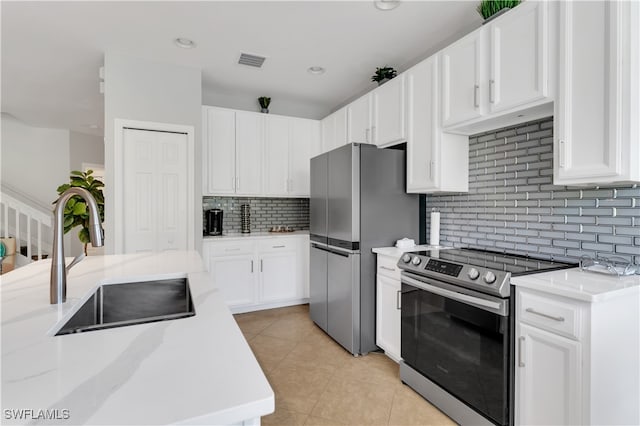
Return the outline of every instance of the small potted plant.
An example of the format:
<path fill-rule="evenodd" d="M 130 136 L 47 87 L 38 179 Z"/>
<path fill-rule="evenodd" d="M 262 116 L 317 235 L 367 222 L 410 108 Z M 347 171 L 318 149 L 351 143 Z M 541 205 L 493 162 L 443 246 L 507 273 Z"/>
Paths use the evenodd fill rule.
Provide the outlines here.
<path fill-rule="evenodd" d="M 394 68 L 386 66 L 380 68 L 376 68 L 376 72 L 371 78 L 371 82 L 376 82 L 380 85 L 389 80 L 397 76 L 397 72 Z"/>
<path fill-rule="evenodd" d="M 505 13 L 512 8 L 516 7 L 520 2 L 520 0 L 482 0 L 477 7 L 478 12 L 485 20 L 483 24 L 488 22 L 492 20 Z"/>
<path fill-rule="evenodd" d="M 268 107 L 269 107 L 271 100 L 271 99 L 272 98 L 263 96 L 258 98 L 258 101 L 261 108 L 261 112 L 264 113 L 269 113 Z"/>

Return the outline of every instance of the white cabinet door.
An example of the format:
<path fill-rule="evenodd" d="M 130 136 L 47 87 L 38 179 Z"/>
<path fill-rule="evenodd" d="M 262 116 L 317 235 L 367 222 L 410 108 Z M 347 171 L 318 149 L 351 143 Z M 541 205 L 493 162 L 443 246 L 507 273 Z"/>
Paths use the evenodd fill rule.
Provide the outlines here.
<path fill-rule="evenodd" d="M 437 188 L 438 183 L 435 159 L 439 148 L 438 137 L 438 131 L 439 127 L 437 121 L 438 113 L 437 109 L 438 59 L 436 55 L 407 70 L 408 100 L 408 116 L 407 163 L 407 192 L 429 191 Z"/>
<path fill-rule="evenodd" d="M 210 257 L 209 264 L 209 271 L 213 279 L 214 286 L 220 289 L 224 299 L 228 306 L 231 307 L 254 304 L 257 300 L 256 281 L 256 266 L 253 255 L 240 255 L 236 256 L 224 256 L 218 257 L 214 256 Z"/>
<path fill-rule="evenodd" d="M 264 122 L 264 118 L 262 114 L 236 111 L 236 194 L 241 195 L 261 195 L 262 191 L 263 168 Z"/>
<path fill-rule="evenodd" d="M 478 30 L 449 46 L 441 52 L 442 64 L 442 126 L 449 126 L 473 119 L 482 115 L 482 107 L 485 97 L 486 85 L 482 84 L 481 68 L 485 61 L 482 40 L 483 30 Z"/>
<path fill-rule="evenodd" d="M 289 154 L 290 132 L 290 121 L 288 118 L 279 116 L 268 116 L 265 120 L 265 124 L 266 130 L 264 160 L 265 167 L 264 194 L 272 196 L 287 196 L 289 187 Z"/>
<path fill-rule="evenodd" d="M 517 338 L 516 345 L 516 424 L 529 425 L 569 425 L 582 424 L 581 413 L 581 343 L 518 322 L 516 333 Z"/>
<path fill-rule="evenodd" d="M 127 212 L 131 212 L 124 223 L 124 253 L 132 253 L 149 251 L 180 250 L 187 250 L 187 176 L 187 138 L 186 134 L 132 129 L 125 129 L 123 141 L 124 155 L 123 167 L 124 185 L 124 204 Z"/>
<path fill-rule="evenodd" d="M 289 171 L 289 176 L 287 186 L 289 196 L 304 196 L 308 197 L 310 193 L 310 162 L 312 146 L 316 146 L 319 134 L 318 121 L 293 118 L 290 121 L 290 128 L 289 163 L 288 167 Z"/>
<path fill-rule="evenodd" d="M 405 74 L 402 74 L 387 82 L 381 86 L 372 93 L 373 103 L 372 108 L 373 120 L 373 124 L 371 128 L 371 140 L 378 146 L 388 146 L 406 141 L 405 92 Z"/>
<path fill-rule="evenodd" d="M 298 286 L 296 281 L 297 275 L 297 263 L 296 252 L 275 252 L 260 254 L 260 263 L 261 291 L 260 302 L 271 302 L 295 299 L 302 296 L 298 292 Z"/>
<path fill-rule="evenodd" d="M 322 144 L 322 152 L 327 152 L 335 148 L 336 144 L 336 133 L 335 126 L 336 118 L 335 113 L 324 118 L 321 122 Z"/>
<path fill-rule="evenodd" d="M 401 320 L 400 307 L 400 300 L 401 282 L 377 273 L 377 291 L 376 314 L 376 344 L 383 349 L 387 355 L 396 361 L 401 360 L 400 335 Z"/>
<path fill-rule="evenodd" d="M 554 185 L 612 183 L 618 181 L 638 179 L 639 158 L 637 146 L 638 99 L 630 93 L 638 94 L 638 36 L 629 29 L 638 24 L 637 2 L 594 2 L 560 2 L 559 79 L 558 95 L 554 115 L 555 136 L 554 145 Z"/>
<path fill-rule="evenodd" d="M 347 113 L 348 121 L 347 129 L 348 131 L 348 143 L 372 143 L 371 132 L 371 94 L 367 94 L 347 106 L 348 114 Z"/>
<path fill-rule="evenodd" d="M 439 122 L 439 103 L 440 97 L 438 79 L 440 57 L 436 55 L 431 57 L 406 71 L 407 84 L 407 193 L 464 192 L 468 191 L 468 136 L 444 133 Z"/>
<path fill-rule="evenodd" d="M 222 109 L 205 107 L 203 117 L 206 121 L 204 136 L 205 140 L 204 173 L 206 177 L 204 192 L 208 194 L 231 194 L 235 192 L 236 175 L 235 164 L 236 149 L 235 136 L 236 128 L 234 111 Z"/>
<path fill-rule="evenodd" d="M 501 111 L 516 107 L 543 98 L 547 96 L 548 65 L 547 14 L 547 2 L 543 1 L 524 2 L 509 12 L 509 15 L 490 24 L 491 50 L 491 70 L 489 84 L 489 102 L 491 112 Z"/>

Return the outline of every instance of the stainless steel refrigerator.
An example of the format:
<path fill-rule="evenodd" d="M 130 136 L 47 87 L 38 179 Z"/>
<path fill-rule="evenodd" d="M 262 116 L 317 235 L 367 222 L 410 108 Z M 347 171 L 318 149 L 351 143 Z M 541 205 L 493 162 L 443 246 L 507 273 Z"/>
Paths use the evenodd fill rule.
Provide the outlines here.
<path fill-rule="evenodd" d="M 398 238 L 407 237 L 418 240 L 419 224 L 419 195 L 406 193 L 406 158 L 404 150 L 382 149 L 366 144 L 348 144 L 311 159 L 310 233 L 310 315 L 312 320 L 335 340 L 354 355 L 364 354 L 377 349 L 375 338 L 376 269 L 375 256 L 370 250 L 374 247 L 392 246 Z"/>

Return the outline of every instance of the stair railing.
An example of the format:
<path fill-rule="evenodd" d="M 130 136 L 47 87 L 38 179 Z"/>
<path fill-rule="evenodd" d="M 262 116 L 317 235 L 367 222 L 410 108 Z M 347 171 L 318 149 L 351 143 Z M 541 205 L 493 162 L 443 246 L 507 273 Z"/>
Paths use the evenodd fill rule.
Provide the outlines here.
<path fill-rule="evenodd" d="M 16 238 L 17 251 L 20 252 L 20 248 L 26 246 L 28 261 L 33 259 L 34 246 L 38 260 L 42 259 L 44 254 L 50 253 L 51 247 L 52 223 L 53 213 L 37 203 L 2 184 L 0 199 L 0 234 L 4 237 L 12 237 Z"/>

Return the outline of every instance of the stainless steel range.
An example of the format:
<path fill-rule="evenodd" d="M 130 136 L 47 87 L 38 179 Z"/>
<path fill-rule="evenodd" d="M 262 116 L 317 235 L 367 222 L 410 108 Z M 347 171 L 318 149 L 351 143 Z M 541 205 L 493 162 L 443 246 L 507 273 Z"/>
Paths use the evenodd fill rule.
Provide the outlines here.
<path fill-rule="evenodd" d="M 508 254 L 469 249 L 449 249 L 406 253 L 397 264 L 402 271 L 401 312 L 401 356 L 400 373 L 402 381 L 413 388 L 460 424 L 510 424 L 511 418 L 512 322 L 510 318 L 510 277 L 572 267 L 577 265 Z"/>

